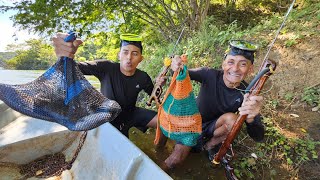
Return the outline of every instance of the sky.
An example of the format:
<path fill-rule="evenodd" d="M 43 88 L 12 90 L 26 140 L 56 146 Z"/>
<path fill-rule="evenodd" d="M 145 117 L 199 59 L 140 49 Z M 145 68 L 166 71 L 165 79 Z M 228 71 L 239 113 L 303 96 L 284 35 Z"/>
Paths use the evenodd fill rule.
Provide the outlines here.
<path fill-rule="evenodd" d="M 32 32 L 29 34 L 27 30 L 19 30 L 18 27 L 13 27 L 13 21 L 12 21 L 8 18 L 16 13 L 15 11 L 9 11 L 5 13 L 1 13 L 0 11 L 0 52 L 4 52 L 6 51 L 5 48 L 8 44 L 19 44 L 24 42 L 27 40 L 34 38 L 38 38 L 38 35 Z M 0 0 L 0 5 L 10 5 L 12 2 L 12 0 Z M 14 38 L 13 35 L 16 34 L 16 35 Z"/>

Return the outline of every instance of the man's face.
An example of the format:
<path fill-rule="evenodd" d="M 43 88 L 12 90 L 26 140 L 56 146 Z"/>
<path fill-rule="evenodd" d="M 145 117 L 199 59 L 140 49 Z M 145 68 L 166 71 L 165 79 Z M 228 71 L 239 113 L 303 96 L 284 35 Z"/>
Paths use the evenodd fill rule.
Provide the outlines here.
<path fill-rule="evenodd" d="M 137 66 L 143 59 L 140 48 L 137 47 L 133 45 L 129 44 L 130 45 L 122 46 L 119 53 L 120 67 L 121 72 L 126 75 L 129 76 L 133 75 L 135 71 Z"/>
<path fill-rule="evenodd" d="M 227 87 L 232 88 L 239 86 L 242 80 L 246 77 L 248 73 L 253 71 L 253 66 L 250 60 L 246 59 L 244 56 L 238 55 L 235 56 L 231 55 L 227 55 L 226 59 L 223 61 L 222 68 L 224 72 L 223 77 L 224 83 L 225 83 Z"/>

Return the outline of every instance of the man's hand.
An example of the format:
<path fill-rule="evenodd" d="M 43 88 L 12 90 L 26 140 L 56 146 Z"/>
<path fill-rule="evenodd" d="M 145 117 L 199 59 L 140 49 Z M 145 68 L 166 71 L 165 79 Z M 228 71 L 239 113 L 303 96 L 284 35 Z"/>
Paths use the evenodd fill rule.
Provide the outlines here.
<path fill-rule="evenodd" d="M 167 78 L 168 77 L 164 76 L 159 77 L 159 75 L 156 79 L 156 84 L 162 86 L 160 87 L 164 86 L 165 82 L 166 84 Z"/>
<path fill-rule="evenodd" d="M 59 58 L 62 56 L 68 57 L 70 58 L 74 58 L 74 56 L 79 46 L 82 44 L 82 40 L 78 39 L 72 42 L 65 42 L 64 39 L 70 34 L 64 33 L 58 33 L 55 35 L 57 36 L 52 38 L 53 45 L 55 49 L 56 56 Z"/>
<path fill-rule="evenodd" d="M 176 55 L 172 58 L 171 67 L 171 68 L 173 71 L 177 71 L 178 69 L 183 67 L 183 65 L 181 57 L 177 55 Z"/>
<path fill-rule="evenodd" d="M 254 121 L 254 117 L 258 115 L 260 112 L 262 106 L 263 98 L 262 96 L 250 96 L 250 98 L 248 93 L 244 95 L 244 99 L 242 105 L 238 110 L 240 115 L 244 115 L 248 114 L 247 119 L 247 123 L 251 123 Z"/>

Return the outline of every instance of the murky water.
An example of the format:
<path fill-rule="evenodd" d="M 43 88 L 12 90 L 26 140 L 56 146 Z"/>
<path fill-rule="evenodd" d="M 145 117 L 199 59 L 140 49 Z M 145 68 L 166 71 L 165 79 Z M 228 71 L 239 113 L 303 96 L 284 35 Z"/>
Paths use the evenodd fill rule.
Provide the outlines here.
<path fill-rule="evenodd" d="M 226 179 L 224 175 L 224 170 L 221 168 L 213 168 L 210 163 L 205 152 L 199 153 L 191 153 L 186 160 L 182 166 L 173 170 L 167 173 L 174 179 L 179 180 L 190 180 L 194 179 L 198 180 L 215 179 L 215 180 Z M 172 150 L 175 142 L 168 140 L 166 147 L 162 150 L 156 150 L 154 147 L 153 142 L 155 135 L 154 129 L 149 129 L 146 133 L 142 133 L 142 132 L 134 128 L 132 128 L 130 132 L 130 140 L 134 143 L 143 151 L 155 162 L 160 166 L 163 161 L 168 157 Z M 22 84 L 27 83 L 34 80 L 41 75 L 45 71 L 29 71 L 7 70 L 0 70 L 0 83 L 11 84 Z M 95 88 L 99 89 L 100 85 L 98 79 L 91 76 L 85 76 Z"/>
<path fill-rule="evenodd" d="M 213 168 L 207 157 L 207 155 L 204 151 L 200 153 L 191 153 L 186 160 L 181 166 L 176 168 L 169 172 L 167 172 L 173 179 L 178 180 L 212 180 L 210 179 L 219 180 L 225 180 L 224 169 L 220 167 L 221 168 Z M 168 140 L 166 147 L 162 150 L 156 150 L 153 143 L 155 135 L 155 129 L 150 129 L 145 133 L 143 133 L 139 130 L 135 128 L 131 128 L 129 136 L 131 141 L 134 143 L 144 152 L 155 162 L 160 166 L 164 161 L 168 157 L 172 151 L 175 143 L 174 141 Z"/>

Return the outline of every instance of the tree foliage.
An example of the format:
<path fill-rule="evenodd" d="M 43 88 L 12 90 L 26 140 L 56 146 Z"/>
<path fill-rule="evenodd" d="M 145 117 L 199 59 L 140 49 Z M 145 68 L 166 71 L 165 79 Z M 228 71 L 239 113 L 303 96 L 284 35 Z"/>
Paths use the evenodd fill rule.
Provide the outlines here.
<path fill-rule="evenodd" d="M 15 2 L 13 6 L 0 6 L 0 11 L 18 10 L 18 13 L 12 17 L 16 25 L 18 25 L 23 29 L 32 29 L 41 33 L 51 33 L 60 30 L 67 31 L 65 30 L 75 29 L 84 34 L 89 34 L 102 31 L 107 32 L 111 30 L 121 32 L 129 31 L 138 32 L 149 28 L 161 33 L 165 39 L 176 39 L 175 35 L 179 34 L 182 25 L 186 25 L 192 30 L 196 30 L 205 18 L 210 4 L 210 0 L 129 0 L 119 0 L 113 1 L 99 0 L 73 1 L 57 0 L 27 0 Z"/>
<path fill-rule="evenodd" d="M 117 61 L 117 55 L 119 51 L 119 47 L 120 43 L 119 34 L 113 33 L 114 32 L 109 32 L 107 33 L 103 33 L 95 34 L 93 35 L 89 38 L 81 45 L 77 51 L 76 57 L 75 59 L 79 61 L 80 60 L 87 60 L 102 59 L 106 59 L 110 60 Z"/>
<path fill-rule="evenodd" d="M 44 43 L 43 40 L 37 40 L 34 39 L 26 41 L 26 46 L 29 47 L 27 50 L 18 50 L 16 51 L 17 55 L 11 59 L 7 60 L 6 63 L 8 67 L 19 70 L 39 70 L 46 69 L 51 66 L 55 61 L 56 63 L 56 57 L 53 50 L 52 46 Z"/>
<path fill-rule="evenodd" d="M 193 0 L 99 0 L 86 0 L 82 1 L 76 0 L 67 1 L 63 0 L 22 0 L 14 3 L 13 6 L 0 6 L 0 11 L 19 10 L 12 18 L 16 25 L 24 29 L 32 30 L 47 35 L 59 31 L 77 30 L 82 35 L 90 35 L 99 32 L 114 32 L 118 34 L 126 32 L 144 34 L 148 39 L 155 40 L 160 37 L 165 40 L 174 41 L 179 35 L 182 26 L 188 27 L 189 34 L 198 30 L 208 15 L 216 14 L 217 11 L 220 17 L 228 18 L 225 22 L 230 23 L 241 18 L 245 21 L 256 20 L 260 20 L 254 17 L 265 12 L 269 13 L 275 11 L 286 10 L 291 0 Z M 238 16 L 241 9 L 250 13 L 246 17 Z"/>
<path fill-rule="evenodd" d="M 14 57 L 16 54 L 15 52 L 0 52 L 0 67 L 6 67 L 6 65 L 5 61 L 10 59 Z"/>
<path fill-rule="evenodd" d="M 269 13 L 280 7 L 285 9 L 290 0 L 195 0 L 130 0 L 132 1 L 122 0 L 109 1 L 103 0 L 86 0 L 82 1 L 74 0 L 69 1 L 57 0 L 24 0 L 17 1 L 11 6 L 0 6 L 0 11 L 19 10 L 11 19 L 15 22 L 15 25 L 27 30 L 41 33 L 52 36 L 52 34 L 58 31 L 69 31 L 70 29 L 80 32 L 80 36 L 86 38 L 85 42 L 77 51 L 76 59 L 82 61 L 86 60 L 101 59 L 117 60 L 120 33 L 127 32 L 141 34 L 144 38 L 143 42 L 147 53 L 150 49 L 154 53 L 160 48 L 176 41 L 180 33 L 183 26 L 188 27 L 184 34 L 185 39 L 189 39 L 196 35 L 202 31 L 201 27 L 206 20 L 214 20 L 210 23 L 222 33 L 224 28 L 236 21 L 237 27 L 237 31 L 244 29 L 248 26 L 253 26 L 259 22 L 263 12 Z M 38 58 L 36 51 L 30 50 L 25 51 L 19 46 L 11 45 L 6 48 L 12 51 L 17 51 L 18 55 L 15 59 L 8 62 L 12 67 L 34 69 L 43 68 L 49 65 L 51 61 L 46 59 L 50 55 L 44 56 L 44 62 L 33 64 L 34 60 Z M 197 43 L 201 47 L 212 47 L 211 43 L 207 46 L 206 42 L 213 41 L 214 35 L 206 33 L 203 34 L 207 34 L 204 39 L 200 39 Z M 215 30 L 211 25 L 208 29 Z M 172 52 L 172 47 L 168 50 Z M 23 58 L 25 62 L 21 62 Z"/>

